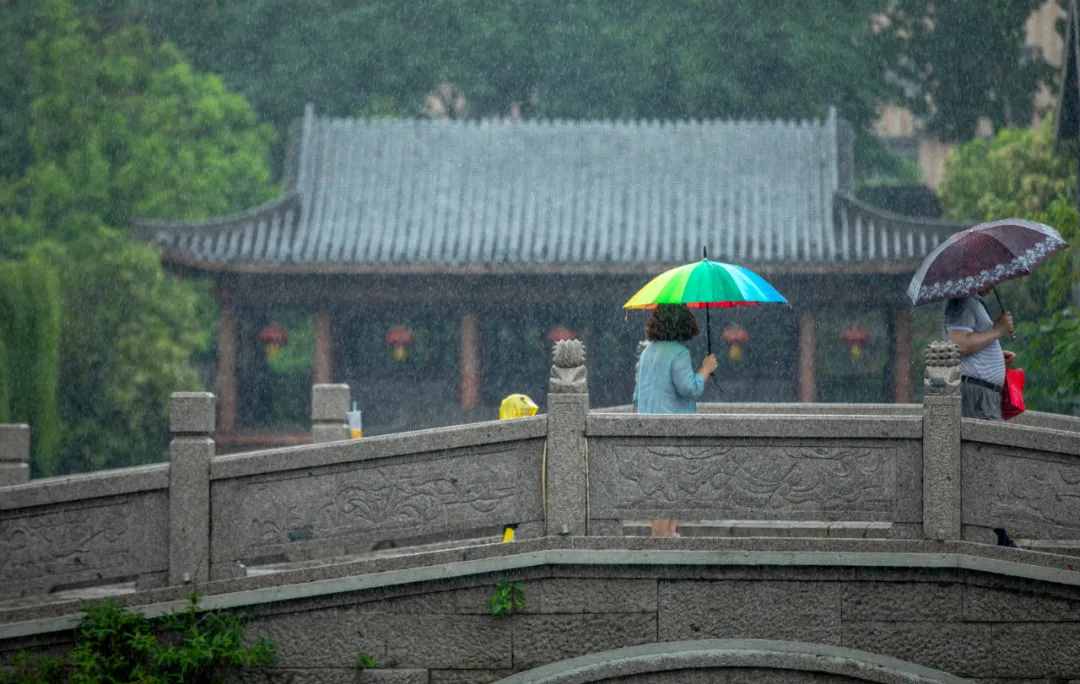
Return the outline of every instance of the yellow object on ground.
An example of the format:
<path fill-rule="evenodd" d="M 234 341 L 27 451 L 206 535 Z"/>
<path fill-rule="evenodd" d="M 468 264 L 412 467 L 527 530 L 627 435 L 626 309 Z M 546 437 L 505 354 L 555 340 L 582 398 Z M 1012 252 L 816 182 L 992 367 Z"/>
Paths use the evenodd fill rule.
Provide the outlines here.
<path fill-rule="evenodd" d="M 499 419 L 503 420 L 531 416 L 535 415 L 538 411 L 538 407 L 532 399 L 523 394 L 511 394 L 504 398 L 500 404 L 499 413 Z"/>
<path fill-rule="evenodd" d="M 515 537 L 515 531 L 513 527 L 507 526 L 504 530 L 502 539 L 502 543 L 513 542 Z"/>

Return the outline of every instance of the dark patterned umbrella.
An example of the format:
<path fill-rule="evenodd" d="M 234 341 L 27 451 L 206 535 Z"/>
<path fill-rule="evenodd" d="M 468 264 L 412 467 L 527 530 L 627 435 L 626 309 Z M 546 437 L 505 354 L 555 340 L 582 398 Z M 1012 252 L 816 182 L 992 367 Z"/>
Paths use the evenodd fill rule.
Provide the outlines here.
<path fill-rule="evenodd" d="M 909 284 L 907 292 L 913 304 L 918 305 L 946 299 L 966 297 L 1009 279 L 1029 274 L 1034 267 L 1067 244 L 1056 230 L 1044 224 L 1018 219 L 1006 219 L 977 225 L 952 235 L 925 258 Z"/>

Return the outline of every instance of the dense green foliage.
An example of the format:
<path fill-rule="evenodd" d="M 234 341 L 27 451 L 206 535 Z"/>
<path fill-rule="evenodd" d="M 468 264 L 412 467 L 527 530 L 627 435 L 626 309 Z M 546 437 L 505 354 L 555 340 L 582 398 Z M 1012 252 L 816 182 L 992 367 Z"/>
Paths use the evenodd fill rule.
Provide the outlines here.
<path fill-rule="evenodd" d="M 283 132 L 309 101 L 332 115 L 383 114 L 418 115 L 439 83 L 453 83 L 465 99 L 464 116 L 503 116 L 516 104 L 528 116 L 573 118 L 796 118 L 821 116 L 834 104 L 859 133 L 861 172 L 902 171 L 867 133 L 879 103 L 904 103 L 928 118 L 930 130 L 951 139 L 970 137 L 982 115 L 998 126 L 1029 121 L 1033 93 L 1052 76 L 1042 55 L 1024 56 L 1024 19 L 1042 0 L 987 4 L 981 0 L 936 3 L 929 0 L 839 0 L 759 2 L 750 0 L 656 2 L 636 0 L 578 3 L 548 0 L 523 3 L 482 0 L 370 1 L 358 4 L 321 0 L 299 4 L 285 0 L 173 3 L 156 0 L 84 0 L 84 5 L 112 24 L 141 23 L 181 46 L 199 67 L 217 73 L 252 101 L 258 111 Z"/>
<path fill-rule="evenodd" d="M 61 310 L 60 281 L 56 270 L 42 258 L 35 256 L 17 260 L 0 260 L 0 422 L 26 422 L 33 426 L 32 441 L 32 463 L 34 476 L 55 474 L 60 432 L 57 388 L 60 358 Z"/>
<path fill-rule="evenodd" d="M 41 306 L 34 301 L 59 292 L 60 316 L 47 319 L 59 328 L 59 363 L 19 364 L 22 373 L 33 373 L 37 397 L 51 384 L 60 418 L 59 438 L 42 444 L 41 437 L 55 433 L 52 422 L 24 406 L 23 390 L 7 384 L 10 419 L 31 422 L 35 444 L 34 472 L 48 474 L 151 462 L 163 459 L 168 437 L 166 416 L 169 393 L 203 386 L 191 363 L 193 354 L 210 346 L 212 320 L 206 287 L 164 274 L 156 251 L 126 234 L 134 216 L 200 218 L 245 208 L 272 197 L 269 164 L 272 129 L 260 123 L 245 99 L 227 90 L 219 78 L 194 71 L 171 44 L 157 44 L 145 29 L 130 26 L 105 31 L 75 12 L 69 0 L 41 0 L 28 17 L 36 31 L 21 52 L 29 83 L 29 166 L 0 184 L 0 232 L 6 237 L 0 260 L 33 259 L 58 277 L 59 287 L 26 286 L 27 294 L 13 296 L 13 320 L 29 320 Z M 7 342 L 4 351 L 9 358 L 26 347 Z M 20 335 L 35 334 L 19 322 Z"/>
<path fill-rule="evenodd" d="M 1007 87 L 1009 122 L 1025 114 L 1015 100 L 1035 91 L 1048 70 L 1041 58 L 1020 64 L 1024 12 L 1038 2 L 997 3 L 988 13 L 980 0 L 945 3 L 942 11 L 926 0 L 839 0 L 759 2 L 750 0 L 655 2 L 651 0 L 612 0 L 605 2 L 454 0 L 341 2 L 321 0 L 299 4 L 288 0 L 176 3 L 155 0 L 84 0 L 83 4 L 111 25 L 145 24 L 159 37 L 175 41 L 200 68 L 219 74 L 283 133 L 310 101 L 330 115 L 382 114 L 416 116 L 428 109 L 439 84 L 453 84 L 452 97 L 463 95 L 463 108 L 446 107 L 455 116 L 505 116 L 516 106 L 527 116 L 558 118 L 819 118 L 834 104 L 858 132 L 859 173 L 888 176 L 907 171 L 868 134 L 878 104 L 899 100 L 926 110 L 926 94 L 939 103 L 930 114 L 943 132 L 973 130 L 980 113 L 999 123 L 997 100 Z M 874 21 L 885 13 L 893 14 L 893 25 L 920 28 L 909 40 L 896 31 L 876 31 Z M 896 86 L 917 76 L 931 79 L 928 91 Z M 965 65 L 992 65 L 993 69 L 974 82 Z M 937 21 L 938 31 L 922 30 L 926 19 Z"/>
<path fill-rule="evenodd" d="M 96 684 L 104 682 L 151 684 L 190 684 L 228 681 L 238 668 L 250 668 L 272 664 L 275 657 L 275 645 L 264 639 L 249 645 L 244 642 L 244 621 L 235 614 L 220 612 L 199 612 L 197 597 L 193 596 L 187 610 L 151 620 L 110 600 L 88 608 L 78 628 L 75 647 L 63 658 L 47 658 L 36 660 L 22 656 L 12 671 L 0 673 L 0 684 L 46 684 L 65 682 L 76 684 Z"/>
<path fill-rule="evenodd" d="M 944 204 L 951 215 L 976 220 L 990 220 L 1015 217 L 1042 222 L 1056 228 L 1072 246 L 1080 242 L 1080 218 L 1076 206 L 1075 154 L 1055 151 L 1052 122 L 1047 120 L 1039 129 L 1005 129 L 989 140 L 975 140 L 959 147 L 950 158 L 942 191 Z M 1074 399 L 1080 396 L 1080 348 L 1076 307 L 1070 305 L 1070 295 L 1080 273 L 1074 247 L 1052 257 L 1029 277 L 999 286 L 1006 306 L 1014 312 L 1018 325 L 1017 336 L 1004 345 L 1018 352 L 1018 364 L 1027 371 L 1026 400 L 1029 408 L 1070 413 Z"/>
<path fill-rule="evenodd" d="M 879 36 L 883 50 L 888 54 L 895 91 L 894 97 L 922 118 L 928 131 L 948 141 L 967 141 L 975 135 L 981 117 L 986 117 L 994 127 L 1026 126 L 1032 119 L 1036 92 L 1040 83 L 1049 84 L 1054 71 L 1041 54 L 1026 54 L 1025 49 L 1025 20 L 1046 0 L 1010 0 L 1006 2 L 987 2 L 983 0 L 891 0 L 886 11 L 887 21 Z"/>
<path fill-rule="evenodd" d="M 190 362 L 194 351 L 208 346 L 212 322 L 207 313 L 206 294 L 195 285 L 164 274 L 156 250 L 128 239 L 115 230 L 104 229 L 86 232 L 56 252 L 56 261 L 63 266 L 62 279 L 66 300 L 62 340 L 61 407 L 64 420 L 64 439 L 58 458 L 62 471 L 83 471 L 142 464 L 165 459 L 168 440 L 167 406 L 170 393 L 202 388 L 202 381 Z"/>

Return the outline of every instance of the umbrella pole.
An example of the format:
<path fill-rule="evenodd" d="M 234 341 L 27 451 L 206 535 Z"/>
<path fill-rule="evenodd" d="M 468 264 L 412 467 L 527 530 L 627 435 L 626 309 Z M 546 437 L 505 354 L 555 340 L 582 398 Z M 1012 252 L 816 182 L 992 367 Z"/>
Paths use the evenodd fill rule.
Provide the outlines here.
<path fill-rule="evenodd" d="M 706 322 L 707 344 L 707 354 L 711 354 L 711 330 L 709 308 L 708 306 L 705 306 L 706 316 Z"/>
<path fill-rule="evenodd" d="M 993 290 L 997 303 L 998 303 L 1002 313 L 1005 313 L 1005 308 L 1001 298 L 995 286 Z"/>
<path fill-rule="evenodd" d="M 704 306 L 706 314 L 707 351 L 707 354 L 711 354 L 711 330 L 709 308 L 707 302 Z M 703 246 L 702 251 L 704 260 L 708 260 L 707 251 L 707 246 Z"/>
<path fill-rule="evenodd" d="M 1006 310 L 1002 300 L 1000 296 L 996 287 L 994 287 L 993 290 L 995 297 L 1000 309 L 1002 314 L 1004 314 Z M 1010 339 L 1014 338 L 1015 334 L 1010 335 Z"/>

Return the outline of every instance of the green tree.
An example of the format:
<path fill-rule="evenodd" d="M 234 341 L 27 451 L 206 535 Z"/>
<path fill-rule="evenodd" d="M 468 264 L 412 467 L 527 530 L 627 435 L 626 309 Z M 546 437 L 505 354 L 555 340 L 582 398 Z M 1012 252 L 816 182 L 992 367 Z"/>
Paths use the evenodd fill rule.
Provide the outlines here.
<path fill-rule="evenodd" d="M 281 0 L 253 0 L 243 3 L 171 3 L 158 0 L 121 0 L 93 4 L 111 23 L 140 22 L 184 48 L 198 67 L 219 73 L 282 132 L 311 101 L 327 114 L 343 116 L 376 113 L 420 116 L 428 95 L 442 82 L 452 83 L 467 97 L 469 117 L 506 116 L 514 103 L 528 116 L 555 118 L 820 118 L 834 105 L 859 133 L 863 159 L 878 161 L 885 157 L 868 131 L 877 107 L 890 93 L 882 77 L 888 62 L 870 20 L 888 0 L 750 1 L 685 0 L 659 3 L 649 0 L 570 3 L 562 1 L 432 0 L 423 3 L 377 0 L 357 4 L 320 0 L 300 4 Z"/>
<path fill-rule="evenodd" d="M 254 112 L 243 98 L 226 90 L 218 77 L 194 72 L 171 44 L 155 45 L 142 27 L 126 27 L 113 34 L 100 35 L 74 12 L 66 1 L 48 0 L 41 4 L 42 30 L 30 45 L 33 126 L 29 129 L 34 158 L 23 181 L 29 188 L 28 217 L 63 238 L 99 221 L 115 227 L 126 227 L 134 216 L 182 218 L 201 218 L 259 204 L 271 196 L 267 149 L 273 138 L 271 127 L 258 124 Z"/>
<path fill-rule="evenodd" d="M 1014 217 L 1041 222 L 1058 229 L 1071 245 L 1080 239 L 1080 215 L 1076 210 L 1074 154 L 1056 151 L 1051 120 L 1036 129 L 1005 129 L 989 140 L 975 140 L 959 147 L 948 160 L 941 198 L 951 216 L 971 220 L 991 220 Z M 1070 294 L 1080 272 L 1074 250 L 1065 250 L 1038 268 L 1031 276 L 1001 285 L 1006 304 L 1018 317 L 1017 337 L 1006 345 L 1018 352 L 1019 364 L 1027 369 L 1026 402 L 1029 408 L 1070 413 L 1074 399 L 1080 395 L 1080 345 L 1076 344 L 1078 328 L 1077 309 L 1070 304 Z"/>
<path fill-rule="evenodd" d="M 1025 21 L 1046 0 L 1011 0 L 1007 2 L 988 2 L 981 0 L 890 0 L 880 38 L 886 53 L 891 56 L 889 65 L 895 87 L 895 97 L 923 119 L 928 131 L 948 141 L 964 141 L 974 137 L 981 117 L 987 117 L 995 128 L 1025 126 L 1033 119 L 1035 94 L 1041 85 L 1051 85 L 1053 69 L 1041 54 L 1029 52 L 1025 44 Z"/>
<path fill-rule="evenodd" d="M 206 294 L 194 285 L 164 273 L 156 250 L 126 238 L 120 231 L 102 227 L 85 231 L 63 247 L 47 243 L 40 248 L 44 258 L 50 259 L 61 273 L 65 315 L 61 340 L 60 407 L 65 435 L 57 458 L 61 472 L 76 472 L 128 466 L 164 460 L 169 439 L 167 409 L 171 392 L 202 389 L 202 381 L 191 363 L 192 353 L 208 346 L 210 325 L 206 315 Z"/>
<path fill-rule="evenodd" d="M 989 139 L 976 139 L 958 147 L 948 159 L 941 188 L 942 202 L 949 217 L 959 221 L 972 220 L 986 221 L 1011 217 L 1023 218 L 1043 222 L 1058 229 L 1069 242 L 1078 238 L 1075 203 L 1076 173 L 1072 155 L 1059 153 L 1055 148 L 1053 121 L 1048 118 L 1038 128 L 1004 129 Z M 1055 310 L 1067 303 L 1075 273 L 1072 262 L 1066 253 L 1053 259 L 1024 281 L 1037 297 L 1035 313 L 1046 309 Z"/>
<path fill-rule="evenodd" d="M 0 422 L 25 422 L 32 426 L 32 465 L 35 476 L 55 474 L 60 432 L 57 386 L 59 375 L 59 346 L 61 326 L 61 303 L 59 279 L 56 269 L 37 256 L 23 259 L 0 261 Z"/>
<path fill-rule="evenodd" d="M 210 345 L 209 299 L 204 285 L 175 279 L 163 271 L 156 250 L 125 235 L 132 216 L 199 218 L 244 208 L 268 199 L 273 193 L 268 162 L 273 130 L 259 122 L 245 99 L 225 89 L 219 78 L 194 71 L 171 44 L 155 44 L 146 30 L 129 26 L 106 32 L 77 14 L 68 0 L 45 0 L 35 5 L 34 21 L 38 31 L 28 45 L 31 126 L 27 132 L 33 158 L 21 177 L 0 191 L 0 229 L 19 238 L 0 252 L 0 258 L 28 258 L 50 266 L 58 276 L 62 302 L 58 379 L 53 380 L 63 429 L 54 460 L 35 464 L 35 473 L 68 472 L 157 461 L 163 457 L 168 438 L 166 412 L 171 391 L 199 389 L 202 384 L 191 363 L 192 354 Z M 12 298 L 20 317 L 33 310 L 32 292 Z M 9 360 L 15 352 L 10 343 L 5 347 Z M 40 420 L 30 420 L 37 435 Z"/>

